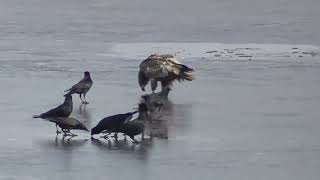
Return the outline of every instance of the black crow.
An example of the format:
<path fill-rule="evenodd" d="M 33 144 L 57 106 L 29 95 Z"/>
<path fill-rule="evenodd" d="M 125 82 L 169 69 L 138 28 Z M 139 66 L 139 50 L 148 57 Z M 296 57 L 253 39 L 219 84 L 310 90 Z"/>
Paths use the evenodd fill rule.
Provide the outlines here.
<path fill-rule="evenodd" d="M 161 81 L 162 90 L 166 88 L 171 86 L 173 81 L 177 80 L 180 82 L 184 80 L 193 81 L 194 77 L 192 73 L 194 70 L 185 65 L 181 64 L 173 55 L 167 54 L 161 54 L 163 55 L 156 54 L 152 54 L 139 65 L 140 70 L 138 76 L 138 81 L 140 86 L 143 91 L 145 91 L 145 87 L 148 83 L 150 79 L 151 83 L 151 87 L 153 94 L 156 89 L 158 81 Z"/>
<path fill-rule="evenodd" d="M 143 134 L 144 130 L 144 124 L 139 122 L 127 122 L 129 123 L 125 123 L 120 126 L 119 131 L 120 132 L 121 132 L 128 136 L 136 143 L 138 143 L 138 142 L 135 138 L 134 140 L 134 136 L 141 134 Z"/>
<path fill-rule="evenodd" d="M 54 117 L 69 117 L 73 109 L 72 95 L 68 94 L 66 96 L 65 94 L 65 99 L 63 103 L 64 104 L 59 105 L 59 106 L 48 111 L 39 115 L 34 115 L 33 118 L 39 118 L 46 119 Z M 57 127 L 57 133 L 59 132 Z"/>
<path fill-rule="evenodd" d="M 70 95 L 66 95 L 63 104 L 59 105 L 59 106 L 48 111 L 39 115 L 34 115 L 33 118 L 42 118 L 44 119 L 48 117 L 67 117 L 71 114 L 73 107 L 72 96 Z"/>
<path fill-rule="evenodd" d="M 138 112 L 138 110 L 136 111 L 123 114 L 119 114 L 103 118 L 95 127 L 91 129 L 91 135 L 98 134 L 103 132 L 107 132 L 109 133 L 114 132 L 115 134 L 115 139 L 117 136 L 117 134 L 119 131 L 120 126 L 126 122 L 131 120 L 134 114 Z"/>
<path fill-rule="evenodd" d="M 78 83 L 74 85 L 69 89 L 65 90 L 65 92 L 69 92 L 66 94 L 72 94 L 76 93 L 80 95 L 79 96 L 83 104 L 88 104 L 87 100 L 86 102 L 86 97 L 85 97 L 87 92 L 89 91 L 92 86 L 93 82 L 91 78 L 90 74 L 87 70 L 85 73 L 84 71 L 84 76 Z M 82 99 L 82 95 L 83 93 L 84 100 Z"/>

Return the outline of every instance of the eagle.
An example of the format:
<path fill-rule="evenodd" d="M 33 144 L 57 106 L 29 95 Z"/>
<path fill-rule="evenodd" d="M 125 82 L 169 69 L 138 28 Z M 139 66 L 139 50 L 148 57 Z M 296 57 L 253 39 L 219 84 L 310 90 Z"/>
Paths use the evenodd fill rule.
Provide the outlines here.
<path fill-rule="evenodd" d="M 163 90 L 171 86 L 173 81 L 177 80 L 180 82 L 184 80 L 193 81 L 194 77 L 192 73 L 195 70 L 185 65 L 180 63 L 173 55 L 169 54 L 152 54 L 139 65 L 138 81 L 142 91 L 145 91 L 145 87 L 150 80 L 151 86 L 153 94 L 157 87 L 158 81 L 160 81 Z"/>

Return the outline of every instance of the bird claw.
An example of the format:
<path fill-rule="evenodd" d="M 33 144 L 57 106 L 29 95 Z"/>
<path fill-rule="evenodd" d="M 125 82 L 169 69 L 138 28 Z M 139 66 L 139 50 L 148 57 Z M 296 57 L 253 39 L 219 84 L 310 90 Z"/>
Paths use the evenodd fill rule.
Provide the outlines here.
<path fill-rule="evenodd" d="M 64 133 L 65 138 L 67 136 L 73 137 L 78 136 L 78 135 L 71 133 Z"/>
<path fill-rule="evenodd" d="M 142 143 L 134 139 L 132 143 L 137 144 Z"/>
<path fill-rule="evenodd" d="M 100 136 L 100 138 L 109 139 L 109 136 L 107 135 L 103 135 L 105 136 Z"/>
<path fill-rule="evenodd" d="M 114 136 L 110 136 L 113 138 L 117 141 L 118 139 L 118 135 L 116 134 L 112 135 Z"/>

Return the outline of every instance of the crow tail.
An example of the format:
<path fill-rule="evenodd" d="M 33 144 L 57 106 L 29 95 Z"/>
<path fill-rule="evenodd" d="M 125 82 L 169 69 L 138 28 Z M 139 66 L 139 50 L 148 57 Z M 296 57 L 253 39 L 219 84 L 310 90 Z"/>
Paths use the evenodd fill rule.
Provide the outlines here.
<path fill-rule="evenodd" d="M 72 95 L 72 91 L 70 91 L 64 95 L 66 97 L 68 95 Z M 67 91 L 66 89 L 65 93 Z"/>
<path fill-rule="evenodd" d="M 70 88 L 64 91 L 65 92 L 70 91 L 72 88 Z"/>
<path fill-rule="evenodd" d="M 41 115 L 34 115 L 33 118 L 41 118 Z"/>

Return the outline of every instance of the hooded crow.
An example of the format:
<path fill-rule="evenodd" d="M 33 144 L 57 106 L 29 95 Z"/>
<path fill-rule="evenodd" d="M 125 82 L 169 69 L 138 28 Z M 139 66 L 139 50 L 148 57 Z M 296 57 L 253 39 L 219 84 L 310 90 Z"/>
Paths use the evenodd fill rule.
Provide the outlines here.
<path fill-rule="evenodd" d="M 107 132 L 109 133 L 114 132 L 115 134 L 115 138 L 117 138 L 117 133 L 119 132 L 119 128 L 120 128 L 122 124 L 131 120 L 132 119 L 134 114 L 138 112 L 138 110 L 136 111 L 123 114 L 119 114 L 103 118 L 95 127 L 91 129 L 91 135 L 98 134 L 103 132 Z"/>
<path fill-rule="evenodd" d="M 74 118 L 70 117 L 50 117 L 46 119 L 54 123 L 59 126 L 62 130 L 64 134 L 64 136 L 77 136 L 69 131 L 71 130 L 83 130 L 89 132 L 90 132 L 85 125 L 78 120 Z"/>
<path fill-rule="evenodd" d="M 91 78 L 90 74 L 87 70 L 85 73 L 84 71 L 84 76 L 78 83 L 74 85 L 69 89 L 65 90 L 65 92 L 69 92 L 66 94 L 75 94 L 73 93 L 79 94 L 79 96 L 83 104 L 88 104 L 87 100 L 86 102 L 86 97 L 85 97 L 87 92 L 89 91 L 93 84 L 93 82 Z M 82 96 L 83 94 L 84 99 L 83 101 Z"/>
<path fill-rule="evenodd" d="M 137 122 L 127 122 L 129 123 L 125 123 L 120 126 L 119 131 L 119 132 L 123 133 L 128 136 L 136 143 L 138 143 L 138 141 L 133 137 L 140 134 L 143 134 L 144 130 L 144 128 L 145 128 L 143 123 Z"/>
<path fill-rule="evenodd" d="M 46 119 L 54 117 L 69 117 L 73 109 L 73 105 L 72 96 L 70 94 L 66 94 L 68 95 L 65 95 L 65 99 L 63 103 L 64 104 L 59 105 L 59 106 L 48 111 L 39 115 L 34 115 L 33 118 L 39 118 Z M 57 127 L 57 133 L 59 132 Z"/>
<path fill-rule="evenodd" d="M 72 96 L 70 95 L 66 95 L 63 104 L 59 105 L 59 106 L 48 111 L 39 115 L 34 115 L 33 118 L 40 118 L 44 119 L 50 117 L 67 117 L 71 114 L 73 107 Z"/>

